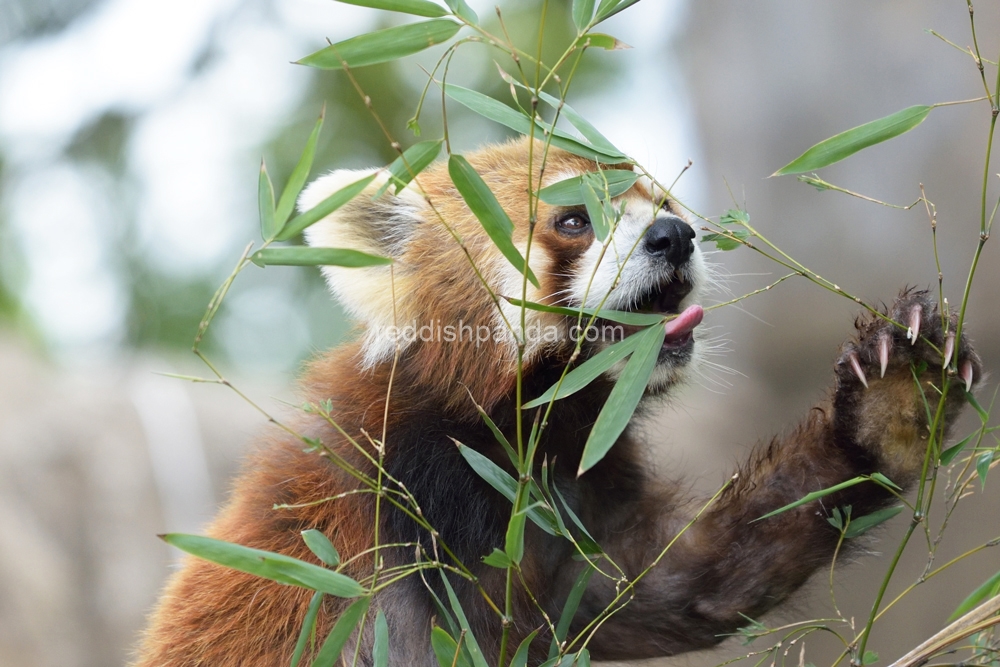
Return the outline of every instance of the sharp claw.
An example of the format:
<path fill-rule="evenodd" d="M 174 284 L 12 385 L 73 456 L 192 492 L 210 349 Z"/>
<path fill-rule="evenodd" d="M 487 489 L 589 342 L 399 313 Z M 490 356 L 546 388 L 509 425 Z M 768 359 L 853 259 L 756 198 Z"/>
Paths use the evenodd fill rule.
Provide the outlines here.
<path fill-rule="evenodd" d="M 918 304 L 911 307 L 909 318 L 909 324 L 908 337 L 910 337 L 911 345 L 915 343 L 919 337 L 922 312 L 922 307 Z"/>
<path fill-rule="evenodd" d="M 973 368 L 971 360 L 965 360 L 961 365 L 959 375 L 964 382 L 966 387 L 966 391 L 971 391 L 973 380 Z"/>
<path fill-rule="evenodd" d="M 848 357 L 851 368 L 864 386 L 868 388 L 867 380 L 864 372 L 860 364 L 859 359 L 855 351 L 851 351 L 848 355 Z"/>
<path fill-rule="evenodd" d="M 890 335 L 884 331 L 878 335 L 878 353 L 880 364 L 880 377 L 884 378 L 888 363 L 890 347 Z"/>
<path fill-rule="evenodd" d="M 955 340 L 955 332 L 949 332 L 946 337 L 944 348 L 944 359 L 943 366 L 947 368 L 953 356 Z"/>

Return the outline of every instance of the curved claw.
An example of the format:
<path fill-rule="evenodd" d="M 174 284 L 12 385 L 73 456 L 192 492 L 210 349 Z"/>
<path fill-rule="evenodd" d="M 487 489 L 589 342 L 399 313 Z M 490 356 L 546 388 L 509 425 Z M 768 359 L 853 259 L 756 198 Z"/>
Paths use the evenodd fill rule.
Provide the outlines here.
<path fill-rule="evenodd" d="M 867 380 L 864 372 L 861 366 L 856 352 L 852 350 L 848 355 L 848 358 L 851 368 L 863 385 L 868 388 Z M 970 374 L 971 372 L 971 365 L 970 367 Z"/>
<path fill-rule="evenodd" d="M 966 391 L 971 391 L 974 378 L 973 377 L 973 368 L 971 360 L 966 359 L 961 365 L 959 375 L 964 382 L 966 387 Z"/>
<path fill-rule="evenodd" d="M 949 332 L 946 336 L 943 354 L 944 358 L 943 365 L 946 369 L 948 367 L 954 353 L 955 337 L 955 332 Z"/>
<path fill-rule="evenodd" d="M 909 328 L 907 335 L 911 341 L 911 345 L 915 343 L 919 337 L 922 312 L 922 306 L 918 304 L 911 307 L 909 318 Z"/>
<path fill-rule="evenodd" d="M 890 343 L 890 336 L 888 332 L 882 331 L 878 337 L 878 353 L 880 364 L 880 377 L 884 378 L 889 359 Z"/>

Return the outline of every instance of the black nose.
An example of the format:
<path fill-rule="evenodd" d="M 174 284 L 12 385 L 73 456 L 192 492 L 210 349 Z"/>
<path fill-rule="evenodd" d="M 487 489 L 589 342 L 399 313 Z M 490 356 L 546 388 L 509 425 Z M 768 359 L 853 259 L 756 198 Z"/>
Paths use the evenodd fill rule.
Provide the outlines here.
<path fill-rule="evenodd" d="M 656 219 L 645 235 L 645 249 L 651 255 L 664 259 L 675 267 L 679 267 L 688 261 L 694 250 L 693 240 L 696 234 L 692 226 L 675 216 L 669 216 Z"/>

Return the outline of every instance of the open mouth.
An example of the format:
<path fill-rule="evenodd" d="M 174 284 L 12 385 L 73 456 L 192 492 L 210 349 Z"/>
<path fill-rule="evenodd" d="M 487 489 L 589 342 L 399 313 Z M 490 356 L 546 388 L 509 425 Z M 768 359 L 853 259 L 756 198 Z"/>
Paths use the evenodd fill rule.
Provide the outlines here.
<path fill-rule="evenodd" d="M 683 300 L 692 290 L 691 284 L 678 278 L 668 283 L 653 286 L 635 300 L 634 305 L 623 309 L 632 312 L 648 313 L 674 317 L 666 322 L 666 334 L 663 344 L 663 350 L 680 350 L 690 347 L 693 342 L 693 330 L 701 323 L 704 312 L 700 305 L 690 305 L 681 312 L 680 305 Z M 638 331 L 640 327 L 624 326 L 626 337 Z"/>

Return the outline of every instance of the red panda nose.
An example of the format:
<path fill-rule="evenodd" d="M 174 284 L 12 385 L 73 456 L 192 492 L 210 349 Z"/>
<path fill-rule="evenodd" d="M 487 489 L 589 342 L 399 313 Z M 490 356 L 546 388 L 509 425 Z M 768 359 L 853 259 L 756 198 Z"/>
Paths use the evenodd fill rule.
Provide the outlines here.
<path fill-rule="evenodd" d="M 679 267 L 688 261 L 694 250 L 693 240 L 696 234 L 694 229 L 680 218 L 673 216 L 656 219 L 645 235 L 645 250 L 651 255 L 665 260 L 675 267 Z"/>

